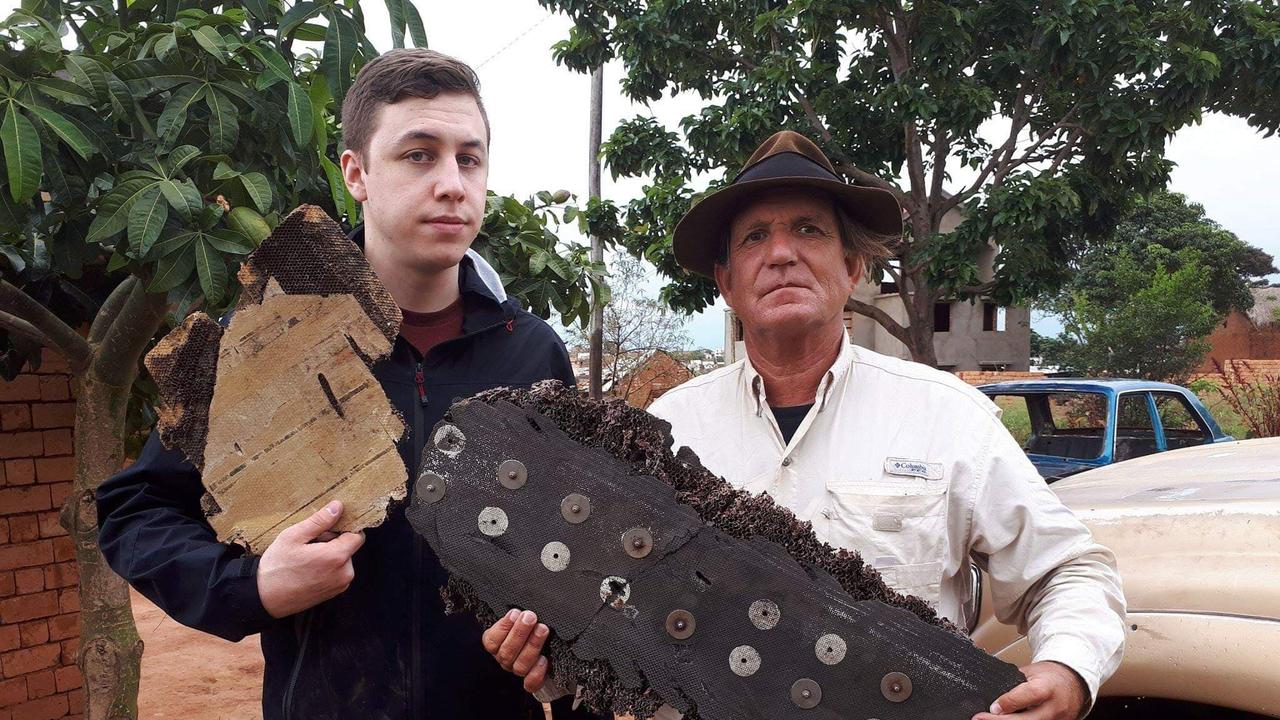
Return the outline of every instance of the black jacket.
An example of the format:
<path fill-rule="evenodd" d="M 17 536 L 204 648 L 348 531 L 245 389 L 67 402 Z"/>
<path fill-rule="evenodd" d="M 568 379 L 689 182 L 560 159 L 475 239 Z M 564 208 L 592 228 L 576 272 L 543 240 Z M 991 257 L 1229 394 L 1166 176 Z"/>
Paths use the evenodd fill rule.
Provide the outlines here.
<path fill-rule="evenodd" d="M 203 489 L 198 471 L 176 451 L 166 450 L 153 433 L 136 463 L 103 483 L 97 493 L 101 548 L 111 567 L 150 600 L 182 624 L 234 641 L 259 632 L 264 656 L 263 711 L 265 720 L 300 718 L 351 718 L 378 720 L 542 718 L 542 708 L 482 649 L 477 621 L 469 615 L 444 615 L 438 591 L 447 576 L 432 551 L 411 529 L 399 508 L 382 525 L 366 531 L 367 543 L 354 555 L 355 580 L 345 593 L 295 616 L 275 621 L 263 609 L 256 588 L 257 557 L 218 541 L 199 509 Z M 398 449 L 413 479 L 428 432 L 453 401 L 497 386 L 525 386 L 547 378 L 575 382 L 563 342 L 547 324 L 508 301 L 499 303 L 477 275 L 469 259 L 464 259 L 459 278 L 465 308 L 464 336 L 434 347 L 424 359 L 402 338 L 397 339 L 391 355 L 374 366 L 374 374 L 410 429 Z M 573 717 L 570 713 L 557 702 L 556 717 Z"/>

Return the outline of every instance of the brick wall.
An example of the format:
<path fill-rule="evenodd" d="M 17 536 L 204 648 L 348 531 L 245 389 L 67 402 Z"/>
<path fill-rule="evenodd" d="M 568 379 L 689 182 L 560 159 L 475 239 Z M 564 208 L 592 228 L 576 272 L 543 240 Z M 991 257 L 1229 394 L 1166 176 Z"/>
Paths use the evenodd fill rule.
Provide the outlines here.
<path fill-rule="evenodd" d="M 79 716 L 84 711 L 81 678 L 75 663 L 79 629 L 78 577 L 72 542 L 58 522 L 58 512 L 71 490 L 74 468 L 72 437 L 74 410 L 65 363 L 47 352 L 38 373 L 23 374 L 11 382 L 0 381 L 0 720 L 41 720 Z"/>
<path fill-rule="evenodd" d="M 1045 375 L 1039 372 L 988 371 L 960 371 L 955 373 L 958 378 L 971 385 L 977 386 L 994 383 L 1013 381 L 1044 379 Z"/>

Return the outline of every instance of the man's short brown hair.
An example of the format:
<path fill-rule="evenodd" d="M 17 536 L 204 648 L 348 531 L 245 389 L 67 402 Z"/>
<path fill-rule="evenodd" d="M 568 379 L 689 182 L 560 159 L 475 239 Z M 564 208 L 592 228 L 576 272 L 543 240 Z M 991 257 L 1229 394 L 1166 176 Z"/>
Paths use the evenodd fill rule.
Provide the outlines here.
<path fill-rule="evenodd" d="M 376 57 L 363 66 L 346 95 L 342 110 L 343 139 L 345 148 L 364 153 L 375 128 L 379 111 L 383 105 L 392 104 L 406 97 L 432 99 L 443 93 L 459 93 L 469 95 L 475 100 L 486 127 L 486 142 L 490 140 L 489 121 L 480 95 L 478 77 L 472 68 L 462 61 L 435 51 L 422 48 L 394 49 Z"/>

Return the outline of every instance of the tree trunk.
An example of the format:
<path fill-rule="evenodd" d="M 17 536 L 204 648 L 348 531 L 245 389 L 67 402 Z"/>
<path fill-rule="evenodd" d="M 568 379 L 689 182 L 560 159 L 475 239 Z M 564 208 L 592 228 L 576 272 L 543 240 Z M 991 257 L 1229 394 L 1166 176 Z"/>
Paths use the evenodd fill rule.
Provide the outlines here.
<path fill-rule="evenodd" d="M 94 491 L 102 481 L 122 468 L 124 461 L 123 436 L 132 380 L 122 387 L 111 386 L 97 379 L 93 370 L 89 369 L 78 374 L 75 431 L 76 470 L 74 487 L 62 511 L 61 520 L 75 544 L 81 604 L 81 630 L 78 664 L 84 679 L 86 720 L 119 720 L 137 718 L 137 700 L 143 644 L 137 633 L 131 610 L 128 584 L 110 569 L 98 546 L 98 523 Z"/>

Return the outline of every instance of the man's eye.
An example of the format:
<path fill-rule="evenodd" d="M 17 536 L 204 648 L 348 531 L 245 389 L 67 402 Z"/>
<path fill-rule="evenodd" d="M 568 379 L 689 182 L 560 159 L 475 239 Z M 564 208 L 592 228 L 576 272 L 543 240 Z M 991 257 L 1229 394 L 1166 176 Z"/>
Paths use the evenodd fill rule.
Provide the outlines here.
<path fill-rule="evenodd" d="M 423 151 L 413 151 L 406 155 L 406 158 L 413 162 L 425 162 L 430 159 L 429 155 Z"/>
<path fill-rule="evenodd" d="M 763 241 L 767 234 L 761 230 L 756 230 L 747 234 L 742 241 L 743 244 L 756 243 Z"/>
<path fill-rule="evenodd" d="M 476 167 L 481 164 L 478 157 L 471 155 L 463 155 L 458 158 L 459 165 L 472 167 Z"/>
<path fill-rule="evenodd" d="M 800 227 L 800 233 L 808 235 L 820 235 L 825 234 L 823 230 L 815 225 L 809 224 L 805 224 Z"/>

